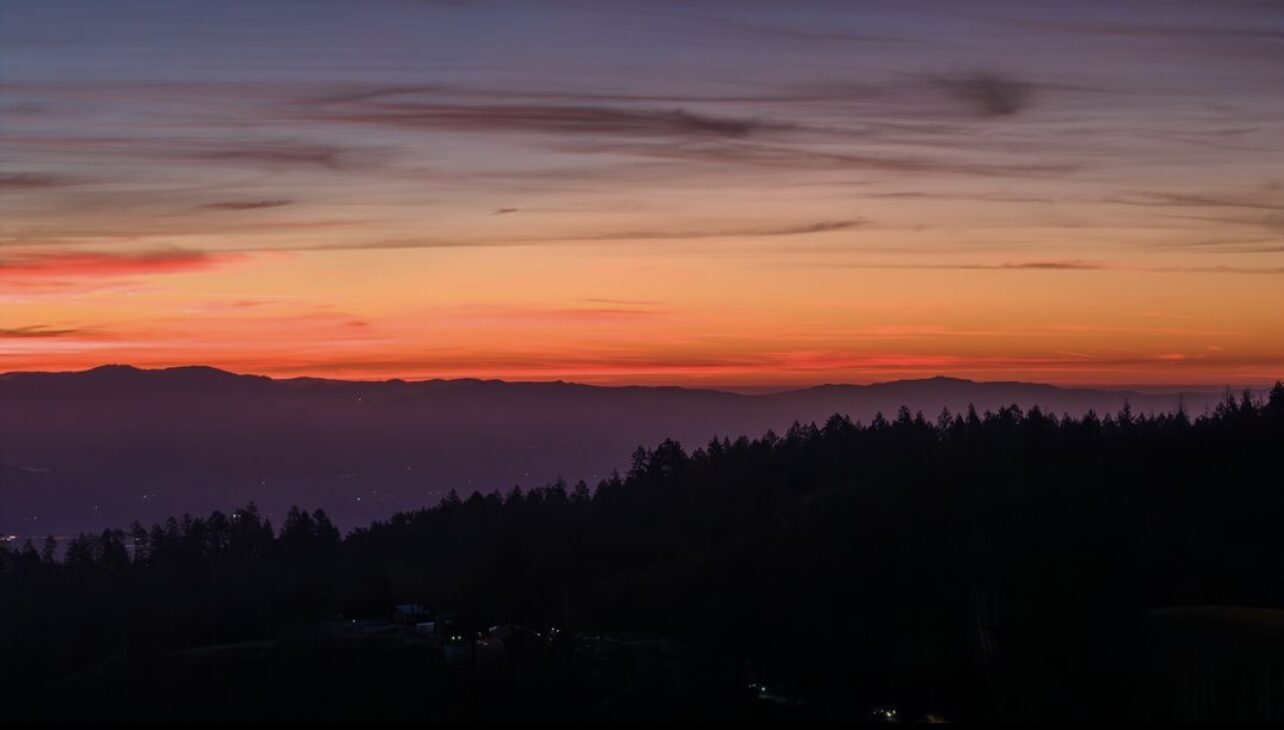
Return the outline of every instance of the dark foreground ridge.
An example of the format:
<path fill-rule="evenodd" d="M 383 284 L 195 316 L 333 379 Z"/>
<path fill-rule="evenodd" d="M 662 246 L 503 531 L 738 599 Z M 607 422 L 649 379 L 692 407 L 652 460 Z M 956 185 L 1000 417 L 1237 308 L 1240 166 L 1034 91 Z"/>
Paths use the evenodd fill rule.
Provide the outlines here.
<path fill-rule="evenodd" d="M 974 720 L 1283 719 L 1284 495 L 1279 478 L 1284 444 L 1284 386 L 1277 385 L 1267 400 L 1229 399 L 1208 416 L 1119 414 L 1066 419 L 1013 407 L 979 415 L 971 410 L 930 422 L 907 411 L 860 426 L 843 417 L 757 439 L 715 440 L 690 453 L 671 440 L 634 453 L 628 473 L 599 481 L 448 499 L 342 536 L 323 512 L 291 511 L 278 530 L 253 507 L 75 538 L 62 561 L 36 543 L 0 550 L 0 719 L 259 720 L 403 719 L 580 720 L 940 718 Z"/>

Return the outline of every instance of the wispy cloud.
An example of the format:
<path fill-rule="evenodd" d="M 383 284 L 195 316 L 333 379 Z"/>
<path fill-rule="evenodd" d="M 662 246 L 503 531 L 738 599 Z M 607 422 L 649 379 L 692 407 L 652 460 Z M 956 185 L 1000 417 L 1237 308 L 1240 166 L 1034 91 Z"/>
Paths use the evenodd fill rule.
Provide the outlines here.
<path fill-rule="evenodd" d="M 13 328 L 0 328 L 0 338 L 54 338 L 72 336 L 85 336 L 86 330 L 55 328 L 44 325 L 32 325 Z"/>
<path fill-rule="evenodd" d="M 131 253 L 81 252 L 44 252 L 13 255 L 0 260 L 0 278 L 112 277 L 139 274 L 154 274 L 177 273 L 205 269 L 242 258 L 242 254 L 176 250 L 161 250 Z"/>
<path fill-rule="evenodd" d="M 76 179 L 65 176 L 45 173 L 0 173 L 0 190 L 39 190 L 69 186 L 78 183 Z"/>
<path fill-rule="evenodd" d="M 477 324 L 484 323 L 490 325 L 520 325 L 532 323 L 565 324 L 590 324 L 598 322 L 610 322 L 647 319 L 669 315 L 671 311 L 648 305 L 598 305 L 594 306 L 562 307 L 501 306 L 479 306 L 461 307 L 442 313 L 445 318 Z"/>
<path fill-rule="evenodd" d="M 943 76 L 932 79 L 933 83 L 964 102 L 980 116 L 987 117 L 1001 117 L 1014 115 L 1026 108 L 1031 101 L 1033 89 L 1032 84 L 1010 77 L 988 72 L 980 72 L 972 74 L 959 76 Z"/>
<path fill-rule="evenodd" d="M 1204 23 L 1183 25 L 1170 23 L 1146 23 L 1122 21 L 1019 21 L 1019 25 L 1030 29 L 1047 30 L 1094 35 L 1157 38 L 1170 38 L 1223 41 L 1276 41 L 1284 39 L 1284 27 L 1255 26 L 1211 25 Z M 1265 2 L 1258 4 L 1263 8 L 1279 8 L 1275 3 Z"/>
<path fill-rule="evenodd" d="M 1075 260 L 1044 260 L 1037 261 L 1006 262 L 994 268 L 1009 269 L 1066 270 L 1097 270 L 1107 268 L 1104 263 Z"/>
<path fill-rule="evenodd" d="M 263 200 L 222 201 L 204 204 L 200 207 L 207 209 L 229 211 L 242 211 L 281 207 L 291 205 L 294 201 L 286 199 L 265 199 Z"/>
<path fill-rule="evenodd" d="M 720 228 L 677 230 L 652 230 L 642 229 L 585 233 L 569 233 L 564 235 L 473 238 L 410 238 L 295 245 L 246 247 L 238 250 L 249 251 L 281 250 L 292 251 L 318 251 L 368 249 L 463 248 L 474 247 L 508 247 L 620 241 L 661 240 L 684 240 L 730 238 L 766 238 L 820 234 L 854 229 L 867 223 L 862 219 L 846 219 L 770 227 Z"/>
<path fill-rule="evenodd" d="M 126 159 L 132 161 L 224 163 L 227 167 L 246 167 L 256 169 L 315 169 L 348 170 L 368 167 L 383 159 L 376 151 L 358 145 L 342 146 L 296 139 L 253 139 L 233 130 L 223 130 L 223 136 L 191 138 L 170 134 L 143 137 L 132 135 L 100 136 L 61 134 L 9 134 L 4 137 L 6 147 L 26 154 L 50 158 L 73 157 L 82 162 L 86 158 Z M 64 185 L 71 181 L 37 175 L 35 182 L 58 181 Z M 17 183 L 31 176 L 18 175 Z"/>
<path fill-rule="evenodd" d="M 794 236 L 848 230 L 864 225 L 866 221 L 859 219 L 821 221 L 813 223 L 773 227 L 715 230 L 638 230 L 558 237 L 546 240 L 581 241 L 642 240 L 669 240 L 715 238 L 748 238 Z"/>
<path fill-rule="evenodd" d="M 995 263 L 951 263 L 929 264 L 867 263 L 840 264 L 848 268 L 868 269 L 968 271 L 1072 271 L 1095 272 L 1118 271 L 1164 274 L 1202 273 L 1209 274 L 1284 275 L 1284 267 L 1265 266 L 1261 267 L 1228 266 L 1218 265 L 1169 266 L 1137 265 L 1107 262 L 1072 260 L 1033 260 Z"/>
<path fill-rule="evenodd" d="M 1284 191 L 1268 188 L 1258 191 L 1254 191 L 1238 195 L 1201 195 L 1170 193 L 1137 193 L 1109 198 L 1108 202 L 1123 205 L 1147 207 L 1204 208 L 1238 208 L 1273 211 L 1284 211 Z"/>
<path fill-rule="evenodd" d="M 351 108 L 316 109 L 305 116 L 316 121 L 374 124 L 414 129 L 432 129 L 462 132 L 491 132 L 557 134 L 607 134 L 634 137 L 743 137 L 757 131 L 785 129 L 788 125 L 751 119 L 700 114 L 683 109 L 640 109 L 608 106 L 511 104 L 499 105 L 478 105 L 402 102 L 355 105 Z"/>
<path fill-rule="evenodd" d="M 1154 247 L 1161 249 L 1179 249 L 1234 254 L 1246 254 L 1279 253 L 1284 252 L 1284 239 L 1279 237 L 1263 238 L 1247 238 L 1231 236 L 1225 237 L 1204 238 L 1191 241 L 1164 242 Z"/>
<path fill-rule="evenodd" d="M 921 153 L 890 154 L 885 152 L 866 152 L 858 147 L 814 147 L 734 141 L 673 144 L 649 144 L 624 141 L 612 142 L 580 140 L 562 147 L 568 152 L 630 155 L 668 160 L 743 167 L 800 171 L 825 171 L 880 172 L 1007 177 L 1057 177 L 1076 170 L 1077 163 L 1042 160 L 995 161 Z"/>
<path fill-rule="evenodd" d="M 354 162 L 350 156 L 350 150 L 330 145 L 296 142 L 270 142 L 265 143 L 209 145 L 192 149 L 171 148 L 165 152 L 175 157 L 244 164 L 253 166 L 314 167 L 337 169 L 349 166 Z"/>

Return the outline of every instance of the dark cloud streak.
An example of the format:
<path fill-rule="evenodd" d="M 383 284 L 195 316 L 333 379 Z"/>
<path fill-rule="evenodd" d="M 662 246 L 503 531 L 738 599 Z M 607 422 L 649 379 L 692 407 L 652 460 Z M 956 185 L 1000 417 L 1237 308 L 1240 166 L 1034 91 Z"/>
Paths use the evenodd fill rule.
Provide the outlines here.
<path fill-rule="evenodd" d="M 202 208 L 207 209 L 230 211 L 242 211 L 281 207 L 293 204 L 294 201 L 286 199 L 267 199 L 263 200 L 229 201 L 209 203 L 201 206 Z"/>
<path fill-rule="evenodd" d="M 1273 211 L 1284 211 L 1284 197 L 1278 192 L 1274 192 L 1269 200 L 1261 196 L 1244 196 L 1236 197 L 1159 193 L 1146 193 L 1133 196 L 1116 197 L 1110 198 L 1107 202 L 1123 205 L 1147 207 L 1185 207 L 1208 208 L 1238 208 Z"/>
<path fill-rule="evenodd" d="M 668 160 L 765 168 L 815 171 L 870 170 L 900 173 L 954 174 L 983 176 L 1042 177 L 1058 176 L 1076 170 L 1075 164 L 1056 162 L 992 162 L 923 157 L 842 152 L 774 144 L 758 144 L 735 141 L 695 144 L 637 144 L 594 141 L 567 145 L 566 151 L 605 154 L 623 154 Z"/>
<path fill-rule="evenodd" d="M 1032 84 L 993 73 L 980 72 L 971 75 L 936 78 L 931 82 L 963 101 L 979 115 L 985 117 L 1001 117 L 1014 115 L 1025 109 L 1030 103 L 1033 90 Z"/>
<path fill-rule="evenodd" d="M 374 124 L 412 129 L 432 129 L 465 132 L 503 131 L 551 134 L 610 134 L 638 137 L 685 137 L 690 136 L 743 137 L 757 131 L 786 129 L 790 126 L 745 118 L 721 117 L 694 113 L 681 108 L 671 110 L 635 109 L 600 106 L 569 106 L 522 104 L 500 105 L 480 105 L 408 103 L 365 104 L 355 109 L 318 110 L 311 118 L 316 121 Z"/>
<path fill-rule="evenodd" d="M 65 187 L 76 184 L 77 180 L 65 176 L 39 173 L 2 173 L 0 177 L 0 190 L 41 190 L 53 188 Z"/>
<path fill-rule="evenodd" d="M 20 339 L 25 338 L 53 338 L 82 335 L 86 334 L 85 330 L 71 329 L 58 329 L 43 325 L 33 325 L 15 328 L 0 328 L 0 338 Z"/>
<path fill-rule="evenodd" d="M 1284 274 L 1284 267 L 1185 266 L 1137 266 L 1074 260 L 1005 262 L 996 264 L 890 264 L 866 263 L 845 264 L 846 268 L 863 269 L 966 271 L 1039 271 L 1062 272 L 1102 272 L 1121 271 L 1163 274 L 1220 274 L 1275 275 Z"/>
<path fill-rule="evenodd" d="M 286 251 L 314 251 L 437 248 L 510 247 L 638 240 L 674 240 L 732 238 L 762 238 L 807 235 L 849 230 L 867 224 L 863 219 L 825 221 L 780 227 L 715 230 L 639 230 L 542 237 L 522 237 L 469 240 L 465 239 L 409 239 L 312 245 L 308 246 L 260 247 L 239 249 L 243 251 L 281 250 Z"/>

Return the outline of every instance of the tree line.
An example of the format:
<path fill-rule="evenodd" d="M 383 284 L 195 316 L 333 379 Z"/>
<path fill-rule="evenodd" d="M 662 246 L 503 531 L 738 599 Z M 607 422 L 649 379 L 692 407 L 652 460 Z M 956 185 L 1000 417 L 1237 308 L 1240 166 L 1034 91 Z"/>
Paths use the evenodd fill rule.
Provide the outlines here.
<path fill-rule="evenodd" d="M 729 682 L 767 682 L 818 702 L 882 698 L 966 717 L 1087 719 L 1134 710 L 1147 611 L 1162 607 L 1217 604 L 1284 608 L 1284 385 L 1277 384 L 1265 398 L 1230 397 L 1209 414 L 1120 412 L 1072 417 L 1014 407 L 928 417 L 905 410 L 861 424 L 836 414 L 823 424 L 795 424 L 782 435 L 716 439 L 690 452 L 672 440 L 634 452 L 628 470 L 598 482 L 450 496 L 431 508 L 399 514 L 343 535 L 322 511 L 291 510 L 278 529 L 254 507 L 75 537 L 59 560 L 54 544 L 0 547 L 0 697 L 44 690 L 96 661 L 277 636 L 291 627 L 334 618 L 387 618 L 394 604 L 417 602 L 472 626 L 506 623 L 562 627 L 562 631 L 640 633 L 678 640 L 703 661 L 725 668 Z"/>

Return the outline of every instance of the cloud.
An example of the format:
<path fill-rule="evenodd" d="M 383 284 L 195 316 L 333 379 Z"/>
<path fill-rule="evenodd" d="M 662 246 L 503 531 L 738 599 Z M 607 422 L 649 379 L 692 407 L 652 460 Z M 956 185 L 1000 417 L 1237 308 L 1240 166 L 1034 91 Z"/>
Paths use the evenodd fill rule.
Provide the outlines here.
<path fill-rule="evenodd" d="M 208 209 L 228 211 L 241 211 L 280 207 L 293 204 L 294 201 L 286 199 L 267 199 L 261 200 L 226 201 L 209 203 L 201 206 L 203 208 Z"/>
<path fill-rule="evenodd" d="M 1221 266 L 1207 266 L 1205 267 L 1174 267 L 1147 269 L 1149 271 L 1164 273 L 1182 273 L 1186 272 L 1203 273 L 1246 274 L 1264 274 L 1273 275 L 1284 274 L 1284 267 L 1243 267 Z"/>
<path fill-rule="evenodd" d="M 626 89 L 608 92 L 562 90 L 549 88 L 537 89 L 486 88 L 444 85 L 414 86 L 348 86 L 330 90 L 293 102 L 298 107 L 315 106 L 319 107 L 366 102 L 393 97 L 423 96 L 440 98 L 501 100 L 553 105 L 618 103 L 635 104 L 677 104 L 706 103 L 733 104 L 745 103 L 758 104 L 774 103 L 840 101 L 850 99 L 852 86 L 827 84 L 808 86 L 793 90 L 732 94 L 706 93 L 671 93 L 663 94 L 630 92 Z"/>
<path fill-rule="evenodd" d="M 547 308 L 525 306 L 462 306 L 439 315 L 443 320 L 452 319 L 469 322 L 470 326 L 480 323 L 502 326 L 536 323 L 558 323 L 589 324 L 600 322 L 649 319 L 674 314 L 671 310 L 650 306 L 628 305 L 597 305 L 584 307 Z"/>
<path fill-rule="evenodd" d="M 871 199 L 910 200 L 918 199 L 927 200 L 958 200 L 991 203 L 1044 203 L 1049 204 L 1058 202 L 1057 198 L 1046 196 L 1034 196 L 1012 195 L 996 193 L 978 193 L 970 195 L 951 193 L 912 191 L 902 191 L 898 192 L 882 192 L 868 193 L 863 196 Z"/>
<path fill-rule="evenodd" d="M 0 190 L 23 190 L 30 189 L 35 190 L 69 186 L 77 183 L 74 179 L 59 175 L 39 173 L 2 173 L 0 177 Z"/>
<path fill-rule="evenodd" d="M 913 174 L 950 174 L 1005 177 L 1050 177 L 1063 175 L 1077 169 L 1075 164 L 1042 162 L 993 162 L 901 155 L 869 154 L 767 144 L 728 140 L 659 144 L 594 140 L 576 142 L 565 147 L 569 152 L 631 155 L 684 162 L 776 169 L 816 171 L 877 171 Z"/>
<path fill-rule="evenodd" d="M 638 137 L 743 137 L 758 131 L 789 128 L 788 126 L 746 118 L 710 116 L 681 109 L 665 110 L 583 105 L 579 106 L 530 104 L 480 105 L 405 102 L 401 103 L 358 104 L 352 109 L 318 110 L 312 117 L 319 121 L 374 124 L 412 129 L 431 129 L 464 132 L 521 132 L 551 134 L 608 134 Z"/>
<path fill-rule="evenodd" d="M 210 268 L 243 256 L 235 253 L 211 253 L 202 251 L 161 250 L 135 253 L 71 252 L 30 253 L 8 257 L 0 261 L 0 279 L 48 278 L 53 277 L 104 277 L 149 274 L 179 273 Z"/>
<path fill-rule="evenodd" d="M 184 308 L 188 311 L 199 313 L 215 313 L 244 311 L 263 307 L 271 304 L 271 302 L 255 299 L 227 299 L 223 300 L 217 300 L 196 302 Z"/>
<path fill-rule="evenodd" d="M 170 155 L 200 160 L 246 163 L 255 166 L 318 167 L 337 169 L 348 165 L 342 149 L 329 145 L 283 142 L 184 150 L 180 149 L 170 150 Z"/>
<path fill-rule="evenodd" d="M 1166 37 L 1226 41 L 1275 41 L 1284 40 L 1284 28 L 1259 26 L 1255 27 L 1200 24 L 1184 25 L 1119 22 L 1020 21 L 1018 24 L 1031 29 L 1062 31 L 1071 33 L 1156 38 Z M 1269 7 L 1270 2 L 1261 4 Z"/>
<path fill-rule="evenodd" d="M 780 227 L 718 230 L 699 230 L 677 231 L 647 230 L 629 231 L 579 236 L 558 237 L 550 240 L 573 240 L 580 241 L 609 240 L 676 239 L 769 237 L 802 235 L 847 230 L 863 225 L 867 222 L 859 219 L 822 221 L 814 223 Z"/>
<path fill-rule="evenodd" d="M 1107 268 L 1105 264 L 1097 262 L 1090 262 L 1075 260 L 1053 260 L 1049 261 L 1007 262 L 996 268 L 1009 269 L 1032 269 L 1055 270 L 1098 270 Z"/>
<path fill-rule="evenodd" d="M 1031 84 L 1008 77 L 988 72 L 981 72 L 965 76 L 939 77 L 933 80 L 934 84 L 942 88 L 967 104 L 980 116 L 991 117 L 1012 116 L 1026 108 L 1030 101 L 1033 89 Z"/>
<path fill-rule="evenodd" d="M 296 116 L 315 121 L 343 121 L 469 131 L 587 132 L 669 135 L 699 132 L 736 137 L 758 132 L 783 131 L 839 132 L 833 123 L 815 124 L 815 104 L 841 104 L 844 118 L 861 106 L 876 114 L 860 121 L 865 130 L 888 124 L 888 114 L 919 125 L 926 117 L 939 120 L 942 114 L 957 116 L 961 103 L 970 116 L 1010 116 L 1028 108 L 1037 91 L 1083 92 L 1101 89 L 1063 83 L 1036 83 L 994 71 L 981 70 L 969 73 L 918 74 L 878 80 L 824 80 L 740 93 L 631 93 L 626 90 L 599 91 L 546 88 L 494 88 L 442 85 L 408 86 L 343 86 L 292 101 Z M 717 115 L 689 110 L 686 105 L 748 106 L 758 110 L 769 104 L 774 112 L 787 110 L 806 116 L 811 123 L 786 122 L 741 115 Z"/>
<path fill-rule="evenodd" d="M 583 301 L 596 304 L 604 304 L 620 306 L 649 306 L 662 304 L 663 302 L 659 300 L 639 299 L 627 299 L 613 298 L 591 297 L 589 298 L 584 298 Z"/>
<path fill-rule="evenodd" d="M 221 135 L 136 137 L 83 134 L 11 135 L 6 142 L 25 153 L 59 156 L 75 151 L 77 161 L 100 157 L 200 165 L 201 170 L 228 167 L 264 170 L 318 168 L 339 171 L 393 168 L 403 160 L 387 149 L 365 145 L 339 146 L 308 140 L 318 123 L 499 136 L 508 144 L 527 134 L 563 153 L 639 156 L 681 164 L 712 164 L 813 171 L 844 169 L 898 172 L 1016 176 L 1058 174 L 1072 169 L 1068 164 L 1048 164 L 1045 149 L 1033 160 L 1012 160 L 1012 146 L 1000 151 L 1007 159 L 990 155 L 963 159 L 970 146 L 959 144 L 958 135 L 971 135 L 970 122 L 954 124 L 941 117 L 958 117 L 961 98 L 969 116 L 1002 116 L 1016 113 L 1027 104 L 1032 84 L 992 73 L 978 73 L 966 76 L 914 77 L 879 83 L 811 83 L 762 93 L 653 95 L 606 92 L 423 86 L 329 86 L 330 92 L 306 96 L 305 87 L 268 88 L 259 92 L 265 103 L 297 91 L 295 100 L 269 104 L 257 112 L 277 129 L 294 130 L 299 136 L 280 139 L 246 139 L 240 129 L 219 120 Z M 239 87 L 205 83 L 183 93 L 215 96 L 243 92 Z M 882 141 L 900 150 L 922 149 L 924 153 L 891 153 L 862 146 Z M 221 204 L 258 201 L 214 200 L 211 210 L 250 210 Z M 798 119 L 761 118 L 759 112 L 770 114 L 794 113 Z M 635 176 L 640 171 L 636 162 L 620 168 Z M 503 174 L 529 172 L 520 166 Z"/>
<path fill-rule="evenodd" d="M 687 240 L 691 239 L 775 237 L 814 234 L 852 229 L 865 224 L 863 219 L 817 221 L 812 223 L 766 228 L 670 230 L 635 230 L 539 237 L 523 237 L 476 239 L 423 239 L 419 238 L 277 247 L 257 247 L 241 249 L 247 251 L 279 250 L 294 251 L 323 251 L 338 250 L 491 247 L 546 245 L 550 244 L 642 240 Z"/>
<path fill-rule="evenodd" d="M 1225 238 L 1214 238 L 1183 242 L 1158 244 L 1155 248 L 1172 249 L 1190 249 L 1212 251 L 1223 253 L 1277 253 L 1284 252 L 1284 241 L 1278 237 L 1266 238 L 1247 239 L 1240 237 L 1229 237 Z"/>
<path fill-rule="evenodd" d="M 9 134 L 4 141 L 10 149 L 26 153 L 52 156 L 73 155 L 77 162 L 83 163 L 86 158 L 125 158 L 131 160 L 154 160 L 162 162 L 224 162 L 232 165 L 259 168 L 319 168 L 342 170 L 377 164 L 377 153 L 367 148 L 346 147 L 288 139 L 246 139 L 238 137 L 193 139 L 177 137 L 97 136 L 62 134 L 23 136 Z M 57 179 L 64 185 L 73 181 Z M 35 180 L 40 181 L 50 176 L 40 176 Z"/>
<path fill-rule="evenodd" d="M 1284 274 L 1284 267 L 1188 266 L 1146 266 L 1075 260 L 1034 260 L 997 263 L 917 264 L 870 264 L 860 263 L 845 265 L 849 268 L 865 269 L 916 270 L 971 271 L 1019 271 L 1023 270 L 1046 271 L 1125 271 L 1145 273 L 1177 274 L 1186 273 L 1272 275 Z"/>
<path fill-rule="evenodd" d="M 365 218 L 288 220 L 262 219 L 256 216 L 227 215 L 170 215 L 170 207 L 158 208 L 163 214 L 150 213 L 125 216 L 113 214 L 135 201 L 140 207 L 156 200 L 140 193 L 123 196 L 108 196 L 100 202 L 95 201 L 94 206 L 101 214 L 81 220 L 71 218 L 42 221 L 36 235 L 0 236 L 0 249 L 33 249 L 40 248 L 141 246 L 148 242 L 166 246 L 168 238 L 184 238 L 234 234 L 267 238 L 294 231 L 317 231 L 354 228 L 370 222 Z"/>
<path fill-rule="evenodd" d="M 1203 224 L 1211 223 L 1226 226 L 1245 226 L 1266 229 L 1273 232 L 1284 232 L 1284 202 L 1274 182 L 1259 187 L 1212 194 L 1146 192 L 1133 193 L 1107 198 L 1106 202 L 1119 205 L 1173 210 L 1159 214 L 1170 220 L 1194 221 Z M 1171 247 L 1220 248 L 1228 252 L 1237 251 L 1259 252 L 1280 250 L 1280 239 L 1275 238 L 1265 241 L 1268 245 L 1264 247 L 1250 245 L 1245 247 L 1240 240 L 1206 239 L 1194 242 L 1166 244 Z"/>
<path fill-rule="evenodd" d="M 86 332 L 75 329 L 57 329 L 44 325 L 33 325 L 15 328 L 0 328 L 0 338 L 53 338 L 69 336 L 83 336 Z"/>
<path fill-rule="evenodd" d="M 1274 211 L 1284 211 L 1284 203 L 1279 192 L 1267 189 L 1266 194 L 1250 194 L 1238 196 L 1215 196 L 1165 193 L 1140 193 L 1109 198 L 1107 202 L 1123 205 L 1149 207 L 1240 208 L 1244 209 Z"/>
<path fill-rule="evenodd" d="M 1169 215 L 1168 218 L 1176 220 L 1196 221 L 1202 223 L 1213 223 L 1221 225 L 1242 226 L 1261 228 L 1284 233 L 1284 214 L 1274 214 L 1268 213 L 1259 215 L 1254 214 L 1236 215 Z"/>

